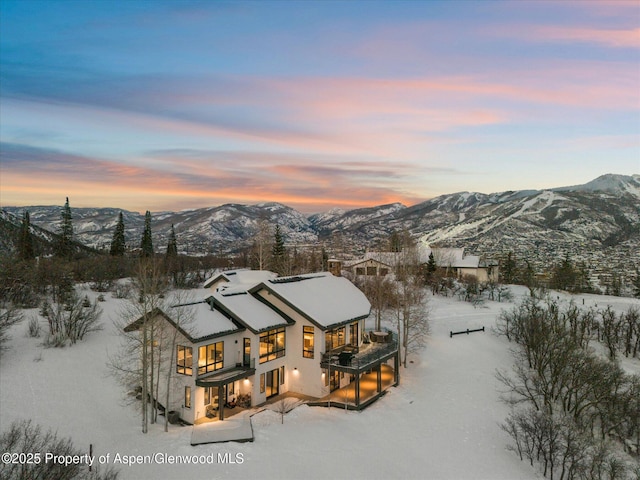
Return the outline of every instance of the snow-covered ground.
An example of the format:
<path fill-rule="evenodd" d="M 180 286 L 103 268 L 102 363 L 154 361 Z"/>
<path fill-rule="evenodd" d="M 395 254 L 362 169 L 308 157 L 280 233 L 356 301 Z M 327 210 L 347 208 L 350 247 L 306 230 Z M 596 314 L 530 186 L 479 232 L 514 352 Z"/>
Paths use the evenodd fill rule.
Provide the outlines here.
<path fill-rule="evenodd" d="M 76 447 L 87 451 L 91 443 L 96 456 L 109 455 L 109 464 L 119 469 L 121 479 L 209 479 L 214 478 L 245 479 L 515 479 L 542 478 L 530 466 L 505 449 L 509 438 L 498 428 L 509 409 L 499 401 L 499 386 L 495 377 L 496 368 L 510 368 L 509 343 L 490 332 L 502 308 L 511 308 L 512 304 L 490 302 L 477 308 L 452 298 L 434 297 L 430 298 L 432 331 L 428 346 L 401 374 L 401 384 L 361 413 L 302 405 L 286 415 L 283 426 L 277 413 L 268 410 L 253 416 L 255 442 L 190 446 L 191 427 L 170 426 L 170 433 L 164 433 L 162 426 L 152 425 L 147 435 L 142 434 L 136 408 L 123 404 L 121 387 L 108 374 L 106 363 L 108 354 L 117 350 L 119 339 L 112 323 L 118 316 L 118 301 L 107 296 L 107 302 L 102 303 L 104 330 L 90 335 L 85 341 L 65 349 L 43 349 L 40 339 L 26 337 L 27 320 L 12 329 L 9 350 L 3 355 L 0 367 L 0 427 L 4 431 L 13 420 L 25 418 L 72 438 Z M 215 460 L 214 464 L 176 465 L 154 463 L 130 466 L 114 463 L 117 453 L 120 457 L 157 454 L 199 456 L 205 461 Z M 575 296 L 577 304 L 604 306 L 609 303 L 618 311 L 624 311 L 638 300 L 590 295 Z M 487 332 L 449 337 L 449 331 L 486 327 Z M 527 292 L 522 287 L 512 287 L 517 298 Z M 627 368 L 638 368 L 637 362 L 632 362 Z"/>

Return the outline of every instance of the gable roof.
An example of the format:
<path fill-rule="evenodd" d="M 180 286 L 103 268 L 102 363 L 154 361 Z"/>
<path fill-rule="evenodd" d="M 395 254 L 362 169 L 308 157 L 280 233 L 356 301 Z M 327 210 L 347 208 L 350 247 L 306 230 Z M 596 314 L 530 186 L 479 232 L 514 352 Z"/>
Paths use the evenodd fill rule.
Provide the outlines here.
<path fill-rule="evenodd" d="M 288 317 L 281 312 L 277 312 L 272 308 L 251 293 L 245 292 L 230 292 L 222 291 L 220 292 L 214 292 L 212 296 L 208 299 L 216 308 L 222 310 L 239 323 L 247 328 L 254 333 L 256 333 L 280 326 L 285 326 L 294 323 L 293 320 Z"/>
<path fill-rule="evenodd" d="M 174 306 L 166 312 L 157 307 L 149 313 L 149 317 L 159 317 L 163 318 L 180 332 L 184 336 L 193 343 L 201 342 L 208 339 L 226 335 L 244 330 L 244 326 L 236 322 L 221 311 L 213 309 L 207 302 L 199 302 Z M 131 332 L 139 329 L 144 321 L 144 316 L 142 316 L 123 328 L 125 332 Z M 175 313 L 177 309 L 183 309 L 185 323 L 179 323 L 173 319 L 179 317 Z"/>
<path fill-rule="evenodd" d="M 364 256 L 366 257 L 346 263 L 344 264 L 345 268 L 351 268 L 356 267 L 361 264 L 368 262 L 372 262 L 376 263 L 385 267 L 392 268 L 393 263 L 387 263 L 377 258 L 372 257 L 368 257 Z"/>
<path fill-rule="evenodd" d="M 247 289 L 261 282 L 277 277 L 275 273 L 265 270 L 236 269 L 224 271 L 216 275 L 205 281 L 204 288 L 209 288 L 219 282 L 225 283 L 226 284 L 219 288 L 225 288 L 232 285 L 238 287 L 244 286 Z"/>
<path fill-rule="evenodd" d="M 345 277 L 336 277 L 328 272 L 317 273 L 272 279 L 262 283 L 250 290 L 252 294 L 264 289 L 320 328 L 324 330 L 331 327 L 365 318 L 370 314 L 371 306 L 365 295 Z"/>

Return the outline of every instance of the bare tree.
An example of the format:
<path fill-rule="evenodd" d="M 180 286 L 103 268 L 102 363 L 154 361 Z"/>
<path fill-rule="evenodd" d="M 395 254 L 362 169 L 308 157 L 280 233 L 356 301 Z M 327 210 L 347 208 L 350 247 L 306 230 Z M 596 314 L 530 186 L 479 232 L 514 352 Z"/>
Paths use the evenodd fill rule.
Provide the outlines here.
<path fill-rule="evenodd" d="M 258 270 L 265 270 L 269 266 L 267 264 L 271 249 L 271 245 L 273 237 L 273 233 L 269 222 L 265 219 L 258 220 L 258 226 L 255 239 L 253 255 L 255 260 L 255 265 Z"/>
<path fill-rule="evenodd" d="M 426 339 L 429 333 L 429 318 L 426 297 L 426 293 L 419 270 L 420 263 L 417 249 L 408 232 L 404 232 L 401 238 L 403 249 L 396 253 L 396 293 L 395 297 L 396 303 L 396 322 L 402 358 L 402 365 L 407 368 L 407 353 L 413 353 L 426 346 Z"/>
<path fill-rule="evenodd" d="M 166 322 L 162 323 L 161 333 L 160 338 L 163 340 L 160 342 L 169 353 L 164 370 L 166 378 L 165 407 L 165 423 L 164 428 L 166 433 L 168 430 L 168 409 L 170 405 L 171 398 L 173 373 L 176 365 L 176 351 L 179 339 L 181 335 L 180 331 L 187 333 L 191 332 L 195 315 L 193 304 L 193 297 L 183 292 L 179 291 L 174 293 L 171 300 L 175 306 L 170 309 L 170 314 L 173 324 L 170 329 Z M 161 365 L 159 360 L 158 372 L 161 372 Z M 156 385 L 160 384 L 159 377 Z"/>
<path fill-rule="evenodd" d="M 8 330 L 14 325 L 23 320 L 23 314 L 11 301 L 2 300 L 0 303 L 0 357 L 6 348 L 6 343 L 9 339 Z"/>
<path fill-rule="evenodd" d="M 160 259 L 148 258 L 141 258 L 136 269 L 134 284 L 138 298 L 129 298 L 120 311 L 120 320 L 115 323 L 123 339 L 119 352 L 110 357 L 109 365 L 112 372 L 120 382 L 128 388 L 140 389 L 140 395 L 142 402 L 141 414 L 142 432 L 147 434 L 149 422 L 153 423 L 157 415 L 157 400 L 154 395 L 156 380 L 156 337 L 156 326 L 160 312 L 166 309 L 165 295 L 167 279 Z M 148 402 L 151 402 L 151 412 L 149 412 Z"/>
<path fill-rule="evenodd" d="M 285 414 L 292 410 L 296 405 L 296 401 L 290 398 L 283 398 L 275 403 L 275 410 L 281 417 L 281 424 L 285 423 L 284 422 L 284 418 Z"/>
<path fill-rule="evenodd" d="M 14 421 L 0 436 L 0 450 L 10 455 L 15 454 L 21 455 L 32 461 L 10 462 L 0 462 L 0 478 L 21 480 L 42 479 L 71 480 L 117 480 L 118 472 L 109 467 L 102 470 L 102 466 L 96 465 L 91 472 L 86 472 L 86 467 L 81 464 L 65 464 L 57 462 L 46 462 L 44 458 L 46 454 L 52 454 L 56 456 L 81 456 L 82 452 L 76 449 L 70 438 L 59 438 L 55 432 L 49 430 L 44 433 L 39 426 L 34 424 L 29 420 Z"/>
<path fill-rule="evenodd" d="M 87 298 L 83 299 L 74 291 L 67 298 L 64 302 L 60 302 L 46 303 L 43 309 L 43 314 L 47 318 L 49 326 L 49 334 L 46 341 L 49 344 L 56 346 L 64 346 L 68 341 L 72 344 L 84 339 L 85 335 L 92 332 L 101 330 L 102 326 L 99 322 L 102 310 L 96 302 L 91 303 Z"/>

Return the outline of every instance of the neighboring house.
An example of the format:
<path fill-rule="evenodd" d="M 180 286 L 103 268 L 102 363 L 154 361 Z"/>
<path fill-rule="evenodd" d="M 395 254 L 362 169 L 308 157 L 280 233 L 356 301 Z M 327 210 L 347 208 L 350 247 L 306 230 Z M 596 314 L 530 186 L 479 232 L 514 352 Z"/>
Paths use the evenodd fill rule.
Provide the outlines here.
<path fill-rule="evenodd" d="M 193 423 L 209 414 L 224 420 L 224 403 L 235 401 L 239 406 L 259 405 L 282 393 L 293 392 L 310 397 L 320 404 L 326 403 L 331 392 L 341 388 L 345 390 L 344 403 L 350 410 L 363 408 L 383 394 L 385 389 L 398 383 L 398 347 L 395 334 L 388 332 L 378 332 L 370 337 L 380 342 L 369 343 L 369 335 L 364 328 L 371 306 L 362 292 L 346 279 L 326 272 L 278 278 L 272 272 L 236 270 L 222 273 L 204 283 L 210 293 L 204 301 L 189 305 L 175 306 L 165 312 L 155 310 L 152 315 L 178 331 L 178 345 L 173 379 L 175 400 L 167 409 L 177 411 L 185 422 Z M 187 332 L 174 322 L 175 311 L 181 308 L 194 310 L 195 316 L 191 331 Z M 140 328 L 140 318 L 125 329 L 131 331 Z M 164 398 L 164 393 L 159 393 L 159 402 Z"/>
<path fill-rule="evenodd" d="M 419 247 L 410 261 L 423 265 L 428 262 L 429 256 L 432 252 L 436 265 L 443 270 L 458 277 L 469 275 L 476 277 L 481 283 L 490 281 L 497 282 L 499 277 L 499 266 L 497 261 L 483 258 L 473 255 L 464 256 L 464 248 L 437 248 Z M 391 272 L 407 258 L 402 252 L 366 252 L 362 258 L 344 263 L 343 269 L 357 276 L 383 276 Z"/>
<path fill-rule="evenodd" d="M 383 261 L 373 256 L 366 256 L 366 253 L 364 258 L 349 262 L 345 264 L 344 268 L 347 269 L 357 276 L 385 276 L 388 274 L 393 272 L 395 263 L 394 260 L 383 259 Z"/>

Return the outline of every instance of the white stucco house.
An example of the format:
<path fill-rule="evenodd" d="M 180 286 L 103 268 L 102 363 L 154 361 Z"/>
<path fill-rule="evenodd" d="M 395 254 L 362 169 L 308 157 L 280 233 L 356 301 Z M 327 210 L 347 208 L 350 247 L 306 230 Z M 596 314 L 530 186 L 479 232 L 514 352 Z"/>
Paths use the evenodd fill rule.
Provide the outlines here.
<path fill-rule="evenodd" d="M 371 306 L 364 294 L 347 279 L 325 272 L 278 278 L 275 273 L 264 271 L 234 270 L 221 273 L 205 282 L 205 297 L 202 301 L 150 313 L 154 318 L 177 331 L 176 349 L 172 401 L 166 409 L 178 412 L 183 421 L 193 424 L 206 416 L 224 420 L 225 404 L 246 407 L 260 405 L 281 394 L 291 392 L 302 395 L 320 405 L 329 402 L 331 392 L 341 389 L 345 391 L 343 407 L 360 410 L 382 395 L 389 386 L 398 384 L 398 348 L 396 336 L 391 332 L 365 333 L 365 320 L 369 315 Z M 178 309 L 190 309 L 193 320 L 188 332 L 176 323 Z M 124 329 L 131 332 L 140 328 L 139 318 Z M 158 395 L 160 402 L 165 397 L 163 392 Z"/>
<path fill-rule="evenodd" d="M 441 269 L 460 278 L 466 275 L 475 276 L 479 282 L 497 282 L 499 278 L 499 265 L 496 260 L 483 258 L 476 255 L 464 255 L 464 248 L 431 248 L 420 245 L 416 251 L 417 263 L 425 265 L 429 260 L 429 255 L 433 254 L 436 265 Z M 400 252 L 379 252 L 371 251 L 365 253 L 363 257 L 343 263 L 342 268 L 357 276 L 384 276 L 393 271 L 406 257 Z"/>

